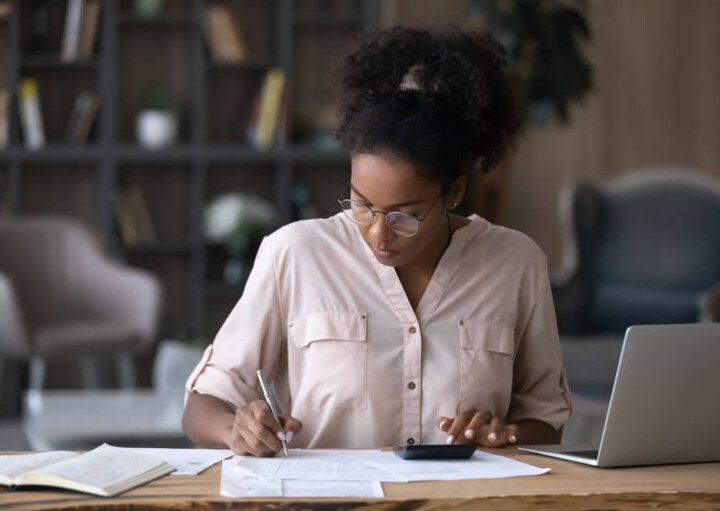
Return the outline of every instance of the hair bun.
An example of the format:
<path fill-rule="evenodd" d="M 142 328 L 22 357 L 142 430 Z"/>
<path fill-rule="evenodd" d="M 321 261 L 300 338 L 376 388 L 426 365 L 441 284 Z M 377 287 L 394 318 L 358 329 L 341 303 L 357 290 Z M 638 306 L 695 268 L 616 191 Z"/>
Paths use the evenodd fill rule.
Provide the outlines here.
<path fill-rule="evenodd" d="M 356 49 L 346 60 L 339 74 L 341 126 L 337 134 L 346 148 L 355 149 L 361 146 L 384 146 L 410 158 L 418 152 L 417 146 L 442 145 L 443 153 L 473 164 L 479 162 L 482 171 L 490 170 L 502 157 L 518 128 L 513 97 L 503 73 L 506 62 L 504 49 L 489 37 L 475 32 L 456 30 L 435 35 L 426 30 L 396 27 L 378 33 L 361 42 Z M 409 126 L 417 127 L 417 132 L 411 133 Z M 385 132 L 384 139 L 379 138 L 378 132 Z M 412 138 L 423 135 L 425 140 Z"/>

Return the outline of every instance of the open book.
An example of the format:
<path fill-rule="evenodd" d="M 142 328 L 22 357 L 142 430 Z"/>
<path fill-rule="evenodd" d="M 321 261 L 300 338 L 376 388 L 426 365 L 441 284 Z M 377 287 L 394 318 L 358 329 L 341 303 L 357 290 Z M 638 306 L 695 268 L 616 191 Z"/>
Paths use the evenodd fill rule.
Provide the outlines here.
<path fill-rule="evenodd" d="M 0 456 L 0 484 L 11 487 L 37 485 L 68 489 L 103 496 L 113 496 L 172 472 L 175 468 L 160 458 L 126 449 L 103 444 L 95 449 L 82 454 L 66 451 L 54 451 L 20 455 Z"/>

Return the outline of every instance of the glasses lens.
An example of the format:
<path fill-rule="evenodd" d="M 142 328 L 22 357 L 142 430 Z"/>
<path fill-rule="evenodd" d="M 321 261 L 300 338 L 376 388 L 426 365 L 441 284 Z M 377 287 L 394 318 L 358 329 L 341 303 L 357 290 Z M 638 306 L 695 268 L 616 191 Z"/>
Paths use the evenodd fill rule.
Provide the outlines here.
<path fill-rule="evenodd" d="M 373 220 L 373 214 L 371 209 L 365 205 L 361 203 L 347 199 L 342 201 L 342 211 L 349 219 L 359 224 L 371 224 Z"/>
<path fill-rule="evenodd" d="M 389 212 L 385 217 L 388 227 L 398 235 L 406 237 L 412 236 L 417 233 L 419 226 L 419 222 L 414 216 L 401 212 Z"/>

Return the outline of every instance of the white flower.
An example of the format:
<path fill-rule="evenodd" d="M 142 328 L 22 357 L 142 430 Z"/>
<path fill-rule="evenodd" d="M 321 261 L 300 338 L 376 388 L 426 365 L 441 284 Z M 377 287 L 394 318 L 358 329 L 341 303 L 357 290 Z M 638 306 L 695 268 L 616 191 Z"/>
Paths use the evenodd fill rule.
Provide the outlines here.
<path fill-rule="evenodd" d="M 206 238 L 212 242 L 220 243 L 233 233 L 240 224 L 248 222 L 256 223 L 270 227 L 276 222 L 276 212 L 273 206 L 265 200 L 257 196 L 240 193 L 227 193 L 218 196 L 212 200 L 206 208 L 204 221 Z"/>

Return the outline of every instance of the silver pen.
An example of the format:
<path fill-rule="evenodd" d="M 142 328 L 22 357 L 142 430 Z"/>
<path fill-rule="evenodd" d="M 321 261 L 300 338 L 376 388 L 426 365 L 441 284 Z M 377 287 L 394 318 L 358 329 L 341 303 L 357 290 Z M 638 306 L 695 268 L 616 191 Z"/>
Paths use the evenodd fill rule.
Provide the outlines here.
<path fill-rule="evenodd" d="M 274 418 L 280 423 L 279 409 L 269 385 L 265 379 L 263 369 L 257 370 L 257 374 L 264 397 L 264 398 L 268 405 Z M 281 440 L 281 442 L 285 456 L 288 456 L 287 445 L 285 440 Z"/>

